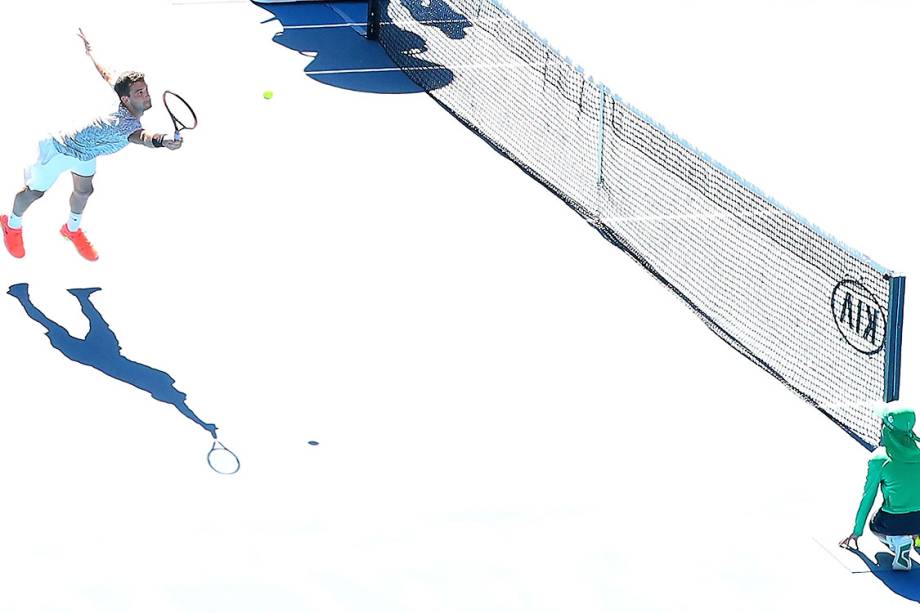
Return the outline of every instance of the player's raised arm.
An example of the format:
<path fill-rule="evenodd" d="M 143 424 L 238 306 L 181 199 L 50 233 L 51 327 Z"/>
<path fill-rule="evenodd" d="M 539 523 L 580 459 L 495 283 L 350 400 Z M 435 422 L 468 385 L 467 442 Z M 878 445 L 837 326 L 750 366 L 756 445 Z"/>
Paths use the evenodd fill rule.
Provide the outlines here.
<path fill-rule="evenodd" d="M 99 63 L 95 58 L 92 52 L 92 47 L 82 30 L 82 28 L 78 28 L 78 37 L 84 42 L 85 52 L 94 64 L 97 70 L 105 81 L 111 86 L 114 86 L 114 77 L 111 72 Z"/>

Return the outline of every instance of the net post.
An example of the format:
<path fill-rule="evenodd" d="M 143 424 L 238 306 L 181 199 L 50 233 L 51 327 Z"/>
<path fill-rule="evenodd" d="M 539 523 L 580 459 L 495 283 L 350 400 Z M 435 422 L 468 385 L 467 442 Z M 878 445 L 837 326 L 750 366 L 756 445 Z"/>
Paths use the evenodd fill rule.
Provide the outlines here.
<path fill-rule="evenodd" d="M 368 0 L 368 6 L 367 21 L 366 38 L 369 40 L 379 40 L 380 16 L 380 0 Z"/>
<path fill-rule="evenodd" d="M 905 284 L 905 277 L 892 275 L 889 280 L 888 328 L 885 343 L 885 379 L 884 402 L 891 402 L 899 399 L 902 335 L 904 308 Z"/>
<path fill-rule="evenodd" d="M 599 88 L 599 121 L 597 151 L 597 162 L 596 177 L 597 185 L 602 185 L 604 181 L 603 172 L 604 149 L 605 129 L 606 89 L 602 84 Z"/>

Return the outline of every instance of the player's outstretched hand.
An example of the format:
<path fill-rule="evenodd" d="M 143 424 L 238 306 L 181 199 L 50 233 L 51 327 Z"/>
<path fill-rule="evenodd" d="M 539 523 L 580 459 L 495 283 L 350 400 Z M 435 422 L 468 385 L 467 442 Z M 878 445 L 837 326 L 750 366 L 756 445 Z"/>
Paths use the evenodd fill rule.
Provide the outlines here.
<path fill-rule="evenodd" d="M 183 140 L 169 139 L 163 139 L 163 146 L 171 150 L 175 150 L 179 149 L 182 145 Z"/>
<path fill-rule="evenodd" d="M 840 541 L 839 546 L 847 549 L 858 549 L 858 536 L 852 534 Z M 852 548 L 850 545 L 850 541 L 852 541 Z"/>
<path fill-rule="evenodd" d="M 85 35 L 82 31 L 82 28 L 78 28 L 78 32 L 77 36 L 83 41 L 85 49 L 86 55 L 92 55 L 92 48 L 91 44 L 88 40 Z"/>

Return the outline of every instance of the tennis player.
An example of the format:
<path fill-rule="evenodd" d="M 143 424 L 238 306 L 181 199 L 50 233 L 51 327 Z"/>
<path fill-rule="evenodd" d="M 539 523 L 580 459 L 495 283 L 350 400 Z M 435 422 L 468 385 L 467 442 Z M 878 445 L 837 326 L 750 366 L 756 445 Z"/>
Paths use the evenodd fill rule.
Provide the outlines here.
<path fill-rule="evenodd" d="M 25 254 L 22 233 L 22 216 L 32 203 L 43 196 L 63 172 L 70 171 L 73 178 L 73 191 L 70 198 L 70 217 L 60 230 L 61 235 L 72 241 L 80 255 L 91 261 L 99 259 L 96 251 L 80 228 L 81 218 L 89 197 L 92 193 L 97 156 L 115 153 L 131 143 L 157 148 L 162 147 L 172 150 L 180 148 L 183 141 L 168 138 L 166 134 L 154 134 L 143 129 L 140 120 L 144 113 L 152 105 L 144 75 L 134 71 L 122 73 L 117 78 L 94 58 L 90 43 L 80 28 L 78 35 L 84 43 L 85 51 L 102 77 L 116 91 L 120 104 L 114 112 L 97 118 L 78 130 L 50 135 L 38 144 L 38 159 L 24 171 L 25 187 L 15 196 L 12 215 L 0 215 L 4 244 L 11 255 L 21 259 Z"/>
<path fill-rule="evenodd" d="M 867 517 L 881 488 L 883 499 L 881 507 L 872 518 L 869 524 L 870 529 L 894 554 L 892 569 L 906 571 L 911 569 L 910 551 L 916 535 L 920 534 L 920 448 L 916 445 L 920 438 L 913 431 L 916 420 L 914 410 L 901 408 L 885 411 L 882 415 L 882 445 L 869 460 L 866 481 L 862 498 L 851 535 L 840 542 L 840 546 L 849 548 L 851 542 L 858 549 L 858 538 L 862 535 Z"/>

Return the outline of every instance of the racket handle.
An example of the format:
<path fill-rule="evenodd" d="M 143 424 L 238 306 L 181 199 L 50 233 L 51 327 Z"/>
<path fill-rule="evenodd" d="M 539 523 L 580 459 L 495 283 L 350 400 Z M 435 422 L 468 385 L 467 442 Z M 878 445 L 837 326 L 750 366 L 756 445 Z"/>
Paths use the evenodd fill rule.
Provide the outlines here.
<path fill-rule="evenodd" d="M 177 129 L 174 134 L 174 140 L 178 141 L 181 140 L 180 133 Z"/>

